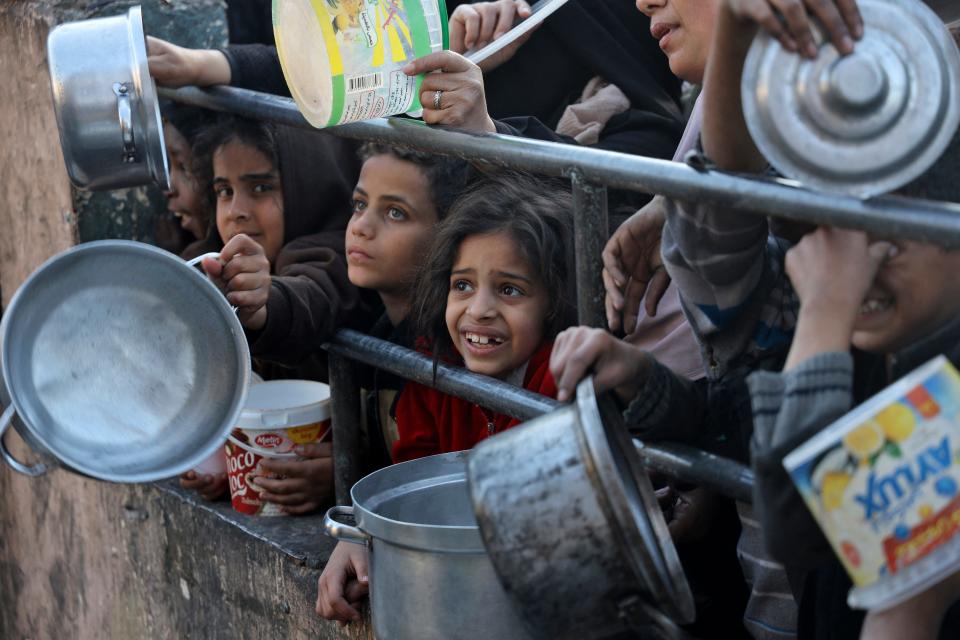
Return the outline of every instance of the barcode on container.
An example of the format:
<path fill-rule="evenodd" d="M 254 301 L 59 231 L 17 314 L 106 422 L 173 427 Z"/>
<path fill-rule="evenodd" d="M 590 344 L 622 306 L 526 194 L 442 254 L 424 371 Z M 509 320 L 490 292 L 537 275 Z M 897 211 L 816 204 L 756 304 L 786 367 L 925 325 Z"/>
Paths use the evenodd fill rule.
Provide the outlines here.
<path fill-rule="evenodd" d="M 380 71 L 375 73 L 353 76 L 347 78 L 347 93 L 377 89 L 383 87 L 383 75 Z"/>

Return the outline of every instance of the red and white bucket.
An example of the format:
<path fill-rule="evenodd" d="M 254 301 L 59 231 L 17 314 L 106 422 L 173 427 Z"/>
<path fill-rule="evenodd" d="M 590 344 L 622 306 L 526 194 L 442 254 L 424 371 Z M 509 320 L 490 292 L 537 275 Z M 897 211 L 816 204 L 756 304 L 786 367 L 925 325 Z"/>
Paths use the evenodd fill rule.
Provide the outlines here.
<path fill-rule="evenodd" d="M 260 383 L 250 388 L 241 416 L 226 445 L 227 470 L 233 507 L 236 511 L 250 515 L 274 516 L 285 515 L 280 506 L 262 501 L 257 487 L 248 481 L 252 473 L 266 478 L 271 476 L 257 472 L 260 462 L 265 458 L 297 459 L 293 449 L 296 445 L 308 444 L 324 440 L 330 428 L 330 400 L 329 387 L 323 383 L 301 380 L 279 380 Z"/>

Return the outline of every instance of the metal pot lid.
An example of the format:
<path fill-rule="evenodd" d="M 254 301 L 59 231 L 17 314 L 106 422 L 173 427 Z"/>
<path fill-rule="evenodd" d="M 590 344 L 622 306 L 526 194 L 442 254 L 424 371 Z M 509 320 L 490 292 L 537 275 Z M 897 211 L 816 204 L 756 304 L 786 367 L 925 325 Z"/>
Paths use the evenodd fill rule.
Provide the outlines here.
<path fill-rule="evenodd" d="M 199 272 L 166 251 L 140 243 L 109 239 L 80 245 L 49 259 L 17 290 L 0 323 L 2 342 L 2 375 L 21 424 L 33 440 L 65 465 L 91 477 L 118 482 L 147 482 L 175 476 L 192 468 L 221 447 L 241 410 L 250 376 L 249 354 L 243 329 L 222 293 Z"/>
<path fill-rule="evenodd" d="M 916 178 L 937 160 L 951 140 L 960 120 L 960 53 L 937 14 L 917 0 L 860 0 L 858 4 L 864 23 L 864 37 L 855 44 L 855 53 L 841 58 L 818 25 L 813 31 L 820 52 L 813 61 L 784 50 L 777 41 L 762 31 L 754 40 L 745 62 L 741 86 L 743 109 L 748 128 L 757 146 L 777 170 L 812 187 L 864 198 L 893 190 Z"/>

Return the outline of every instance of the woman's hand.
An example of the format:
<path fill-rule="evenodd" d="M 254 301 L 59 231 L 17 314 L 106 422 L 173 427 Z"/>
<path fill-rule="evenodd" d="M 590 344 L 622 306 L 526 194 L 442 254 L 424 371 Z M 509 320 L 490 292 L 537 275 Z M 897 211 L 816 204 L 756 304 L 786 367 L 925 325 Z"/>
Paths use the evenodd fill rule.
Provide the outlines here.
<path fill-rule="evenodd" d="M 446 125 L 477 133 L 496 132 L 495 126 L 487 111 L 482 74 L 480 68 L 459 54 L 449 51 L 439 51 L 413 61 L 402 70 L 409 76 L 425 74 L 421 87 L 420 101 L 423 108 L 423 119 L 425 123 Z"/>
<path fill-rule="evenodd" d="M 259 330 L 265 326 L 267 317 L 267 303 L 271 286 L 270 264 L 261 245 L 245 234 L 239 234 L 231 239 L 221 251 L 219 260 L 212 258 L 205 258 L 202 263 L 206 273 L 223 292 L 230 304 L 237 307 L 237 314 L 242 325 L 249 330 Z"/>
<path fill-rule="evenodd" d="M 316 443 L 305 445 L 299 445 L 293 450 L 301 458 L 297 460 L 263 459 L 259 465 L 260 472 L 282 476 L 277 478 L 270 478 L 255 474 L 251 477 L 251 481 L 261 490 L 260 496 L 261 500 L 281 505 L 284 511 L 291 514 L 303 514 L 316 510 L 332 499 L 334 485 L 332 447 L 331 443 Z"/>
<path fill-rule="evenodd" d="M 555 340 L 550 360 L 550 369 L 556 381 L 559 401 L 563 402 L 573 398 L 577 384 L 587 375 L 592 372 L 594 376 L 594 386 L 597 393 L 613 389 L 623 402 L 630 402 L 643 384 L 651 357 L 647 352 L 619 339 L 602 329 L 581 326 L 568 329 L 560 333 Z"/>
<path fill-rule="evenodd" d="M 739 20 L 758 24 L 778 40 L 785 49 L 813 58 L 817 53 L 810 21 L 811 16 L 816 17 L 824 26 L 830 40 L 841 54 L 852 53 L 854 46 L 854 40 L 863 37 L 863 23 L 855 0 L 724 0 L 723 7 Z"/>
<path fill-rule="evenodd" d="M 670 278 L 663 265 L 660 251 L 662 231 L 665 218 L 662 196 L 656 196 L 649 203 L 626 220 L 613 234 L 602 252 L 603 268 L 602 274 L 606 292 L 605 305 L 609 330 L 631 334 L 635 328 L 640 304 L 646 293 L 645 306 L 648 315 L 654 317 L 660 300 L 670 283 Z"/>
<path fill-rule="evenodd" d="M 201 474 L 191 470 L 181 475 L 179 479 L 181 488 L 198 492 L 201 497 L 208 501 L 216 501 L 223 497 L 229 489 L 227 473 L 209 474 Z"/>
<path fill-rule="evenodd" d="M 148 35 L 147 40 L 148 66 L 149 72 L 158 85 L 176 88 L 189 85 L 206 86 L 221 84 L 229 84 L 231 80 L 231 72 L 229 64 L 224 54 L 216 50 L 201 50 L 182 47 Z"/>
<path fill-rule="evenodd" d="M 365 546 L 340 541 L 334 549 L 318 581 L 318 595 L 316 605 L 316 612 L 325 619 L 339 621 L 342 625 L 352 621 L 359 621 L 361 617 L 356 607 L 367 595 L 369 590 L 368 552 Z"/>
<path fill-rule="evenodd" d="M 513 26 L 515 21 L 528 18 L 532 12 L 529 4 L 523 0 L 499 0 L 492 2 L 479 2 L 471 4 L 461 4 L 455 9 L 449 20 L 450 50 L 463 55 L 469 50 L 479 50 L 507 33 Z M 534 32 L 532 30 L 478 65 L 483 72 L 489 72 L 509 60 Z"/>

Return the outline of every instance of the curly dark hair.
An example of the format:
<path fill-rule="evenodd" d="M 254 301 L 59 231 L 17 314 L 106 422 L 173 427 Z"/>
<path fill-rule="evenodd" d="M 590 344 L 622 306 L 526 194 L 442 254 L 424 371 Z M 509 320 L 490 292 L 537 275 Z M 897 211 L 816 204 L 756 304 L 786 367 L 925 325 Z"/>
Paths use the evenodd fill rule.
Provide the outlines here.
<path fill-rule="evenodd" d="M 573 262 L 572 197 L 564 184 L 513 171 L 503 171 L 479 177 L 472 185 L 452 206 L 448 217 L 441 225 L 418 277 L 412 300 L 412 317 L 415 330 L 431 344 L 435 359 L 455 357 L 456 353 L 446 325 L 445 312 L 450 285 L 450 274 L 462 243 L 467 237 L 502 232 L 511 236 L 526 259 L 543 282 L 550 298 L 545 335 L 551 337 L 573 323 L 575 306 L 570 273 Z"/>
<path fill-rule="evenodd" d="M 213 181 L 213 157 L 218 150 L 230 142 L 236 141 L 254 148 L 263 154 L 277 170 L 281 171 L 276 131 L 275 127 L 269 123 L 232 115 L 223 115 L 198 134 L 193 146 L 193 164 L 192 171 L 204 196 L 215 209 L 215 196 L 212 185 Z"/>
<path fill-rule="evenodd" d="M 438 220 L 443 220 L 447 215 L 452 204 L 467 186 L 474 174 L 469 162 L 453 157 L 448 157 L 419 151 L 408 147 L 388 145 L 369 141 L 360 147 L 359 154 L 364 162 L 375 156 L 386 155 L 414 164 L 423 172 L 430 186 L 432 200 L 437 212 Z"/>

